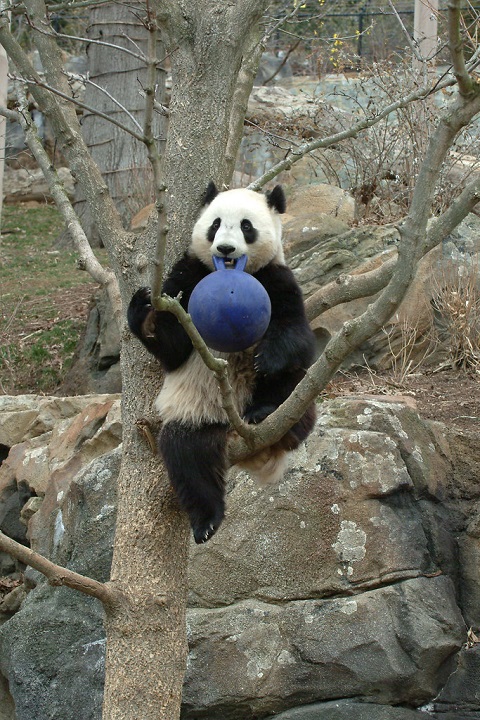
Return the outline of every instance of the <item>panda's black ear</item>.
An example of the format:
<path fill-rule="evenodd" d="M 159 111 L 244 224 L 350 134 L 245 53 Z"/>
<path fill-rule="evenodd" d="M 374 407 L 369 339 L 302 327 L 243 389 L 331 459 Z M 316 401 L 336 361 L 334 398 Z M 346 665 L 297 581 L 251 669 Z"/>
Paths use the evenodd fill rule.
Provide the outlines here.
<path fill-rule="evenodd" d="M 213 181 L 210 181 L 202 198 L 202 206 L 209 205 L 213 200 L 219 193 L 218 189 Z"/>
<path fill-rule="evenodd" d="M 283 189 L 281 185 L 276 185 L 270 193 L 266 193 L 267 203 L 270 208 L 276 209 L 279 214 L 285 213 L 286 209 L 286 200 L 285 195 Z"/>

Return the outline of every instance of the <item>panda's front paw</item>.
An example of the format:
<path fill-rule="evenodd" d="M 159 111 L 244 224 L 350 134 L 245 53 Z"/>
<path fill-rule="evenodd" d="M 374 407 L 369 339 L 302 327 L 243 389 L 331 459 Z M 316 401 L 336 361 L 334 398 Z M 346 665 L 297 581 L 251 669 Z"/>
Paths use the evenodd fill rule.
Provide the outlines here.
<path fill-rule="evenodd" d="M 142 331 L 142 325 L 149 314 L 152 310 L 151 297 L 151 291 L 149 287 L 143 287 L 136 291 L 131 300 L 128 308 L 127 315 L 128 323 L 130 328 L 134 334 L 141 337 Z"/>
<path fill-rule="evenodd" d="M 284 370 L 285 366 L 285 360 L 281 353 L 276 349 L 260 345 L 254 359 L 254 368 L 256 373 L 263 376 L 276 374 Z"/>
<path fill-rule="evenodd" d="M 244 414 L 243 418 L 246 423 L 250 424 L 258 424 L 262 422 L 265 418 L 276 410 L 276 405 L 263 405 L 261 406 L 248 408 Z"/>
<path fill-rule="evenodd" d="M 129 307 L 137 309 L 142 309 L 146 308 L 150 309 L 152 307 L 151 298 L 151 287 L 140 287 L 134 294 L 131 300 Z"/>

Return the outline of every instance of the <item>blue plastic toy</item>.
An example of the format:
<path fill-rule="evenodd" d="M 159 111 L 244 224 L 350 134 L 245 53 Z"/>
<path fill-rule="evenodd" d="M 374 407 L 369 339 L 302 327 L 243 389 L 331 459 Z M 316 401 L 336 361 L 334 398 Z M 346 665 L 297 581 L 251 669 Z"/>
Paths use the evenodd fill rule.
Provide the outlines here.
<path fill-rule="evenodd" d="M 256 343 L 264 334 L 270 322 L 271 308 L 270 298 L 263 285 L 252 276 L 244 271 L 248 257 L 244 255 L 235 261 L 234 267 L 226 267 L 224 258 L 213 257 L 216 272 L 211 273 L 199 282 L 192 292 L 188 306 L 188 311 L 195 326 L 207 345 L 212 349 L 224 352 L 236 352 L 244 350 Z"/>

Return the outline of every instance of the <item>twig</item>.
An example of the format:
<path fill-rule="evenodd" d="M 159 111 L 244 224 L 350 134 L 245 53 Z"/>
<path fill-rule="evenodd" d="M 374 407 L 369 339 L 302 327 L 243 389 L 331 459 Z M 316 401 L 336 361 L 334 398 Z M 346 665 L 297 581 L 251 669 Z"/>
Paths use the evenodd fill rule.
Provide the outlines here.
<path fill-rule="evenodd" d="M 57 32 L 51 28 L 47 31 L 31 22 L 29 24 L 31 28 L 37 32 L 56 38 L 63 38 L 80 42 L 90 45 L 91 44 L 95 44 L 103 46 L 126 53 L 127 54 L 142 62 L 146 62 L 146 58 L 137 45 L 138 52 L 136 53 L 123 46 L 92 38 L 86 37 L 81 37 Z M 49 6 L 50 9 L 53 6 Z"/>
<path fill-rule="evenodd" d="M 420 54 L 419 49 L 418 43 L 413 39 L 411 35 L 406 28 L 403 22 L 392 1 L 393 0 L 388 0 L 389 5 L 393 12 L 403 31 L 404 35 L 411 50 L 417 60 L 421 63 L 425 63 L 425 58 Z"/>
<path fill-rule="evenodd" d="M 304 143 L 297 148 L 291 150 L 283 160 L 277 163 L 260 177 L 249 185 L 247 189 L 259 190 L 268 182 L 274 178 L 282 171 L 290 170 L 292 166 L 306 155 L 320 148 L 324 149 L 348 138 L 354 137 L 361 131 L 371 127 L 397 110 L 407 106 L 414 101 L 427 98 L 433 92 L 454 85 L 455 79 L 446 78 L 441 82 L 437 82 L 434 87 L 423 87 L 413 91 L 404 98 L 391 103 L 380 112 L 372 117 L 361 120 L 349 128 L 329 136 Z"/>
<path fill-rule="evenodd" d="M 139 122 L 135 118 L 131 112 L 123 105 L 110 93 L 106 89 L 94 82 L 89 78 L 85 76 L 80 75 L 81 80 L 86 84 L 90 85 L 102 93 L 111 100 L 113 104 L 120 108 L 130 119 L 138 129 L 141 133 L 142 128 Z M 88 110 L 98 115 L 98 111 L 90 109 Z M 71 73 L 67 73 L 67 77 L 74 78 L 74 77 Z M 110 119 L 108 115 L 104 115 L 105 119 Z"/>
<path fill-rule="evenodd" d="M 9 74 L 9 77 L 14 80 L 24 83 L 30 86 L 34 86 L 42 88 L 63 99 L 107 121 L 123 130 L 131 135 L 140 142 L 144 142 L 144 139 L 142 135 L 124 125 L 115 119 L 100 111 L 93 108 L 78 100 L 72 96 L 65 93 L 44 82 L 38 78 L 32 79 L 24 78 Z"/>
<path fill-rule="evenodd" d="M 461 4 L 460 0 L 450 0 L 448 7 L 448 28 L 449 48 L 453 65 L 453 71 L 457 80 L 459 92 L 463 96 L 469 96 L 474 90 L 474 83 L 468 72 L 466 67 L 460 28 L 461 10 Z"/>

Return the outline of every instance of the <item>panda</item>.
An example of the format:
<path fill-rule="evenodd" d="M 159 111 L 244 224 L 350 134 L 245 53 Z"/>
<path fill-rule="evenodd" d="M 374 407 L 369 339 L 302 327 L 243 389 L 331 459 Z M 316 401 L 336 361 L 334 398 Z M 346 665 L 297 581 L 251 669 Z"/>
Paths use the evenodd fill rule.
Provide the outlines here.
<path fill-rule="evenodd" d="M 301 291 L 291 271 L 285 264 L 281 235 L 281 214 L 285 212 L 285 196 L 281 185 L 265 194 L 246 189 L 235 189 L 219 192 L 212 181 L 204 194 L 202 209 L 193 230 L 190 247 L 172 269 L 164 283 L 162 293 L 178 299 L 185 310 L 194 287 L 214 269 L 213 255 L 231 261 L 245 254 L 248 258 L 246 270 L 264 286 L 271 300 L 271 319 L 265 334 L 255 346 L 241 352 L 213 354 L 228 359 L 230 380 L 239 413 L 247 423 L 260 423 L 287 399 L 313 361 L 315 340 L 306 318 Z M 131 331 L 160 362 L 165 372 L 164 383 L 155 405 L 163 424 L 157 441 L 172 485 L 183 508 L 188 514 L 196 543 L 204 543 L 214 535 L 221 523 L 225 513 L 225 479 L 228 466 L 226 451 L 229 427 L 216 380 L 193 348 L 189 337 L 172 313 L 153 309 L 149 288 L 141 288 L 134 294 L 128 309 L 128 322 Z M 305 440 L 315 424 L 315 406 L 313 402 L 300 420 L 273 446 L 259 452 L 240 464 L 262 483 L 279 481 L 283 474 L 287 454 Z"/>

